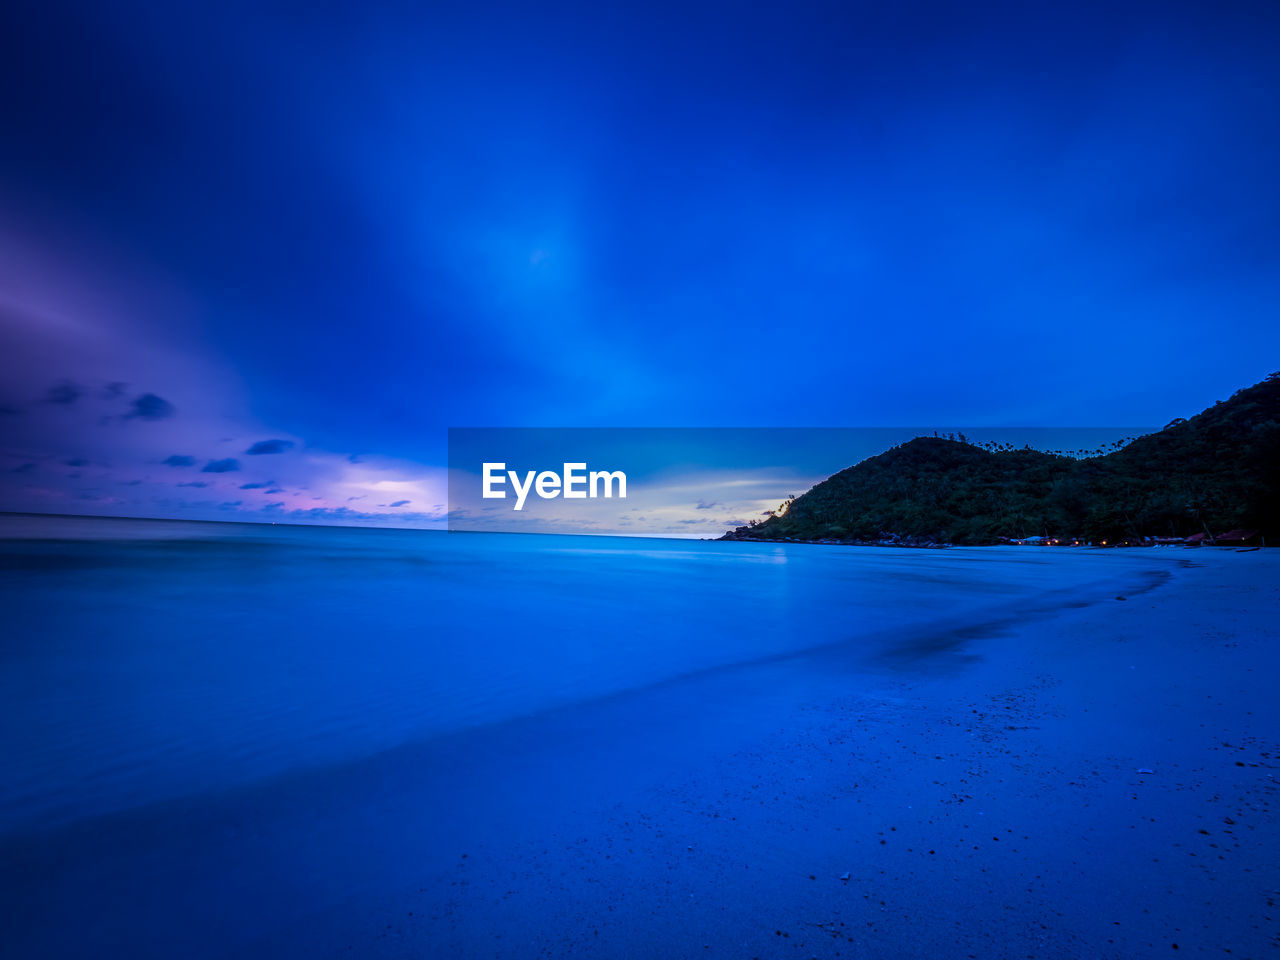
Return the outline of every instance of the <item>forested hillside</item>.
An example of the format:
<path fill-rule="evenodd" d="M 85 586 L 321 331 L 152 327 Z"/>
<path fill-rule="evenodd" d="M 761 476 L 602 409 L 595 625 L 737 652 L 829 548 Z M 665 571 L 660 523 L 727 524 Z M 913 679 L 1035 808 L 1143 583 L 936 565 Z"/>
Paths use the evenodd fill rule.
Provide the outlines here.
<path fill-rule="evenodd" d="M 1258 528 L 1280 540 L 1280 372 L 1189 419 L 1176 421 L 1109 454 L 1082 458 L 1027 449 L 986 449 L 959 439 L 919 437 L 837 473 L 789 504 L 782 514 L 726 534 L 726 539 L 773 539 L 875 541 L 887 538 L 977 545 L 1030 536 L 1099 539 L 1217 533 L 1236 527 Z"/>

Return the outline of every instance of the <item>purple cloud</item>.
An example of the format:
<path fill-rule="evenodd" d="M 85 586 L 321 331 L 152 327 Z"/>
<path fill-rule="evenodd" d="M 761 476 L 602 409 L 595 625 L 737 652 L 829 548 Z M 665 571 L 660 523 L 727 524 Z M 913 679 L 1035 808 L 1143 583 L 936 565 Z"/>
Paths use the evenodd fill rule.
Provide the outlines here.
<path fill-rule="evenodd" d="M 72 405 L 80 398 L 82 392 L 80 387 L 71 381 L 64 381 L 50 388 L 46 396 L 47 402 L 60 405 Z"/>
<path fill-rule="evenodd" d="M 196 462 L 194 456 L 180 455 L 171 455 L 161 462 L 169 467 L 187 467 L 194 466 Z"/>
<path fill-rule="evenodd" d="M 134 418 L 152 421 L 165 419 L 173 415 L 176 410 L 171 403 L 154 394 L 149 393 L 138 396 L 132 403 L 130 412 L 125 416 L 130 419 Z"/>
<path fill-rule="evenodd" d="M 291 449 L 295 446 L 294 442 L 282 439 L 271 439 L 254 443 L 245 453 L 251 455 L 256 455 L 277 454 L 285 452 Z"/>
<path fill-rule="evenodd" d="M 239 471 L 240 467 L 238 460 L 231 458 L 212 460 L 207 463 L 201 472 L 216 473 L 222 473 Z"/>

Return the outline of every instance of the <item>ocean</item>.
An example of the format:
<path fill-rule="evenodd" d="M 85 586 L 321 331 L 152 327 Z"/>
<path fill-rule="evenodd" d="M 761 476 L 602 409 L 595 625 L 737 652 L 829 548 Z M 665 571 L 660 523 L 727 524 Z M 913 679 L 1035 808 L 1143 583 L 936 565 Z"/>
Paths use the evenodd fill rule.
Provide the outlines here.
<path fill-rule="evenodd" d="M 888 683 L 899 673 L 962 668 L 968 640 L 1014 619 L 1151 585 L 1153 564 L 1114 552 L 1017 548 L 927 550 L 132 520 L 0 517 L 0 711 L 4 761 L 0 781 L 0 837 L 8 910 L 0 936 L 38 956 L 76 955 L 83 942 L 58 919 L 70 911 L 101 940 L 135 956 L 252 955 L 272 930 L 380 887 L 410 888 L 464 821 L 480 839 L 486 828 L 471 821 L 486 804 L 503 804 L 493 823 L 512 811 L 544 830 L 573 802 L 606 804 L 746 743 L 781 716 L 773 707 Z M 233 918 L 183 914 L 194 898 L 225 898 L 245 900 Z M 406 845 L 420 850 L 412 864 L 390 855 Z M 337 867 L 319 854 L 346 849 Z"/>

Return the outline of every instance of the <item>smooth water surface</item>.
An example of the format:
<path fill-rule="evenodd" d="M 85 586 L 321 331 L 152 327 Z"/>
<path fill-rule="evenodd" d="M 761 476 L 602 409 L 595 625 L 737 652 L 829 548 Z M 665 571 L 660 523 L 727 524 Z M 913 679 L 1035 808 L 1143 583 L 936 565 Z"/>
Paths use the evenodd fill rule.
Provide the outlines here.
<path fill-rule="evenodd" d="M 52 827 L 91 816 L 366 757 L 399 745 L 658 683 L 675 677 L 841 643 L 856 656 L 874 657 L 915 628 L 969 622 L 1053 591 L 1058 593 L 1116 576 L 1123 560 L 1079 552 L 1023 550 L 899 550 L 821 546 L 540 536 L 446 534 L 441 532 L 149 521 L 8 517 L 0 519 L 0 600 L 6 618 L 0 648 L 0 723 L 5 761 L 0 780 L 0 833 Z"/>

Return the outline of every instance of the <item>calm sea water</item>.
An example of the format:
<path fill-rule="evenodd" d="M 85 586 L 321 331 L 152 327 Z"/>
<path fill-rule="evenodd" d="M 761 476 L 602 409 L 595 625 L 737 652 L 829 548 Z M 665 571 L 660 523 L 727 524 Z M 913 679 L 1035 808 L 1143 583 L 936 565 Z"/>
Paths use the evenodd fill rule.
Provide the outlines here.
<path fill-rule="evenodd" d="M 5 762 L 0 777 L 0 834 L 27 831 L 376 754 L 389 748 L 705 671 L 836 644 L 870 660 L 916 628 L 967 622 L 1042 595 L 1117 576 L 1096 554 L 1065 558 L 1031 550 L 903 551 L 812 546 L 540 536 L 466 535 L 416 531 L 117 520 L 0 517 L 0 596 L 5 622 L 0 643 L 0 725 Z"/>

